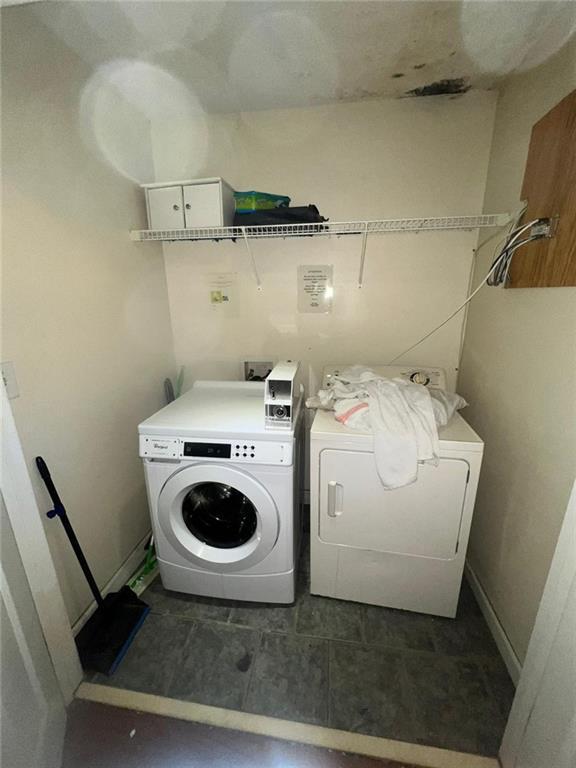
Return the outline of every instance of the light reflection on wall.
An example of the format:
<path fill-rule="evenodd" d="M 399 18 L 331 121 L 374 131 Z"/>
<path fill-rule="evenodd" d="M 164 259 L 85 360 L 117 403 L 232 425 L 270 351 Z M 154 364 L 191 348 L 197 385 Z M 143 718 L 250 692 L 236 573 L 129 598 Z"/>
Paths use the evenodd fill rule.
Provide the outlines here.
<path fill-rule="evenodd" d="M 207 152 L 208 138 L 201 106 L 195 97 L 181 81 L 155 65 L 140 60 L 115 60 L 99 68 L 86 84 L 80 102 L 80 121 L 85 142 L 119 173 L 139 183 L 152 180 L 153 176 L 151 159 L 142 139 L 142 121 L 146 122 L 148 131 L 151 123 L 161 120 L 174 125 L 174 132 L 170 137 L 172 148 L 181 160 L 182 167 L 192 170 L 201 166 Z M 193 122 L 195 127 L 193 140 L 185 126 Z"/>

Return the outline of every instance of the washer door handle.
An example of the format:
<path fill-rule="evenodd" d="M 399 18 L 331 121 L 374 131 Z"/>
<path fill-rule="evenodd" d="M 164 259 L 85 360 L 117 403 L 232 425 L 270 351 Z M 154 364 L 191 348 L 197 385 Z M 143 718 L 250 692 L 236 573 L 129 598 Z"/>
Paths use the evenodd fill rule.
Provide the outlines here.
<path fill-rule="evenodd" d="M 329 517 L 335 518 L 341 515 L 343 511 L 342 507 L 343 505 L 343 485 L 335 481 L 328 481 L 328 507 L 327 512 Z"/>

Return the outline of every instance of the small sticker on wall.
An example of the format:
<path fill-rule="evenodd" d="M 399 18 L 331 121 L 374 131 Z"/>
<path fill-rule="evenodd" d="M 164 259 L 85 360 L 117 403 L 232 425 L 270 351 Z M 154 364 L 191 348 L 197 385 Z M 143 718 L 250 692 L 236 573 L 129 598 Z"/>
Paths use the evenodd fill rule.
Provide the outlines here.
<path fill-rule="evenodd" d="M 210 298 L 211 304 L 220 304 L 229 302 L 230 298 L 229 291 L 217 290 L 210 290 Z"/>
<path fill-rule="evenodd" d="M 229 307 L 234 303 L 236 291 L 237 277 L 237 273 L 215 273 L 206 275 L 206 279 L 209 295 L 209 301 L 211 306 L 215 309 L 219 307 Z"/>
<path fill-rule="evenodd" d="M 332 311 L 333 297 L 333 265 L 303 265 L 298 267 L 298 312 L 303 313 L 328 313 Z"/>

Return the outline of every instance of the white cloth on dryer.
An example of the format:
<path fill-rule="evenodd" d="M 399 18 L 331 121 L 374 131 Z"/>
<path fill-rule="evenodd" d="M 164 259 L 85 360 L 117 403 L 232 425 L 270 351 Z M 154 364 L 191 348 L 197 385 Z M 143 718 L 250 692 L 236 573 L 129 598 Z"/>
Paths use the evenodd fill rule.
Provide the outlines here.
<path fill-rule="evenodd" d="M 353 429 L 365 432 L 371 432 L 374 436 L 374 450 L 377 472 L 385 489 L 394 489 L 416 482 L 418 474 L 418 462 L 438 463 L 439 443 L 437 425 L 444 426 L 456 409 L 463 407 L 467 404 L 460 396 L 440 390 L 430 390 L 423 386 L 399 378 L 389 379 L 379 376 L 370 369 L 363 366 L 351 366 L 335 376 L 330 389 L 319 391 L 317 397 L 307 400 L 308 407 L 333 408 L 337 420 Z"/>

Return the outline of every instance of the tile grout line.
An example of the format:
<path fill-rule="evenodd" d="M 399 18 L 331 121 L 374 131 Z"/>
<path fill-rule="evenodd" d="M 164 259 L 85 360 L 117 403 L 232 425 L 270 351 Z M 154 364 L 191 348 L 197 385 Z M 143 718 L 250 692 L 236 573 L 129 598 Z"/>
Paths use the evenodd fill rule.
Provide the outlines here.
<path fill-rule="evenodd" d="M 181 648 L 176 663 L 165 688 L 166 694 L 170 691 L 180 664 L 181 667 L 185 651 L 190 644 L 192 636 L 196 633 L 198 626 L 198 621 L 191 621 L 191 626 L 186 637 L 186 639 Z"/>
<path fill-rule="evenodd" d="M 408 710 L 412 733 L 415 734 L 418 732 L 418 722 L 414 705 L 415 699 L 412 695 L 413 689 L 413 683 L 406 667 L 404 654 L 400 652 L 400 677 L 402 694 L 402 698 L 405 700 Z"/>
<path fill-rule="evenodd" d="M 495 689 L 492 684 L 486 668 L 485 664 L 479 661 L 478 665 L 480 669 L 482 679 L 486 687 L 489 698 L 491 703 L 497 706 L 497 702 L 499 701 L 499 696 L 496 694 Z"/>
<path fill-rule="evenodd" d="M 293 624 L 293 633 L 299 636 L 312 637 L 323 639 L 333 639 L 342 642 L 355 643 L 398 650 L 406 650 L 411 652 L 424 654 L 431 653 L 454 658 L 460 658 L 477 661 L 487 661 L 501 660 L 500 653 L 449 653 L 439 650 L 437 642 L 438 626 L 432 625 L 430 635 L 433 646 L 433 651 L 417 648 L 412 648 L 399 644 L 393 644 L 378 642 L 370 642 L 367 635 L 366 616 L 368 605 L 358 604 L 363 609 L 362 614 L 361 626 L 363 631 L 363 640 L 359 641 L 347 638 L 335 638 L 330 635 L 317 635 L 298 632 L 297 628 L 302 600 L 296 599 Z M 233 613 L 236 606 L 230 606 L 226 619 L 202 618 L 200 620 L 233 626 L 255 628 L 248 624 L 238 623 L 233 620 Z M 193 620 L 198 617 L 168 610 L 164 613 L 156 610 L 151 605 L 151 612 L 157 615 L 168 615 L 178 617 L 187 620 Z M 285 634 L 292 634 L 292 631 L 284 631 Z M 262 603 L 263 608 L 269 604 Z M 303 571 L 299 573 L 305 575 Z M 283 630 L 274 630 L 281 632 Z"/>
<path fill-rule="evenodd" d="M 258 629 L 258 641 L 252 662 L 249 677 L 242 698 L 240 708 L 243 712 L 247 710 L 245 709 L 253 679 L 255 673 L 256 663 L 264 641 L 264 631 Z"/>
<path fill-rule="evenodd" d="M 403 645 L 335 637 L 328 635 L 317 635 L 298 632 L 296 626 L 300 604 L 296 605 L 294 624 L 295 628 L 293 632 L 279 629 L 262 629 L 246 624 L 232 622 L 228 619 L 224 620 L 209 618 L 201 618 L 179 613 L 162 613 L 151 610 L 152 615 L 168 616 L 191 622 L 200 622 L 232 627 L 242 629 L 249 629 L 290 636 L 321 640 L 330 640 L 347 644 L 377 648 L 388 651 L 395 651 L 406 652 L 415 656 L 428 657 L 437 657 L 460 660 L 473 661 L 477 663 L 486 662 L 502 661 L 500 654 L 458 653 L 453 654 L 435 650 L 430 650 L 419 648 L 413 648 Z"/>

